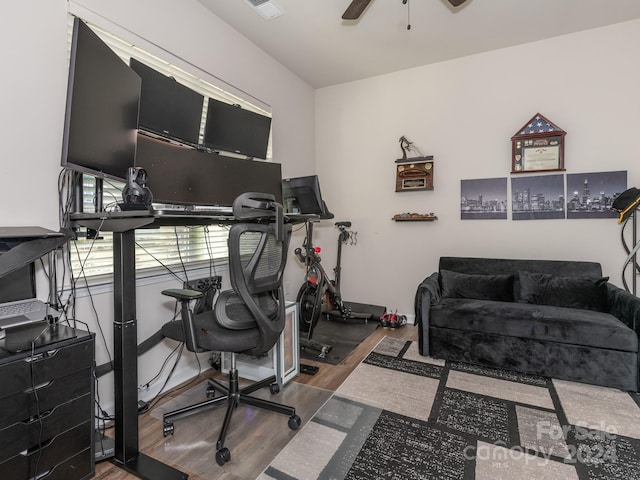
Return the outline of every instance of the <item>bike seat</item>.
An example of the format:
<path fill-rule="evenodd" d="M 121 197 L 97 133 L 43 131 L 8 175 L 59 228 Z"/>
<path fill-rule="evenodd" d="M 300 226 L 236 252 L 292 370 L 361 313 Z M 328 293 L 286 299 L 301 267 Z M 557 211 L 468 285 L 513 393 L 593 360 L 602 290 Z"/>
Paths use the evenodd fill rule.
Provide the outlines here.
<path fill-rule="evenodd" d="M 335 225 L 335 226 L 340 227 L 344 227 L 348 228 L 351 227 L 352 223 L 349 221 L 344 221 L 340 222 L 336 222 Z"/>

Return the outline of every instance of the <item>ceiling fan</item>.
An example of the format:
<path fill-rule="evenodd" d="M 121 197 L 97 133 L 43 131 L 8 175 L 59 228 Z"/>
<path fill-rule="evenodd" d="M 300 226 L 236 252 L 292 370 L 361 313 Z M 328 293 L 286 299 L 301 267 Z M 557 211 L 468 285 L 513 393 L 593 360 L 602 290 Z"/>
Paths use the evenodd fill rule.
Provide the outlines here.
<path fill-rule="evenodd" d="M 352 0 L 352 1 L 343 14 L 341 19 L 348 20 L 354 20 L 358 19 L 369 4 L 372 0 Z M 452 6 L 457 7 L 461 5 L 468 0 L 448 0 Z"/>

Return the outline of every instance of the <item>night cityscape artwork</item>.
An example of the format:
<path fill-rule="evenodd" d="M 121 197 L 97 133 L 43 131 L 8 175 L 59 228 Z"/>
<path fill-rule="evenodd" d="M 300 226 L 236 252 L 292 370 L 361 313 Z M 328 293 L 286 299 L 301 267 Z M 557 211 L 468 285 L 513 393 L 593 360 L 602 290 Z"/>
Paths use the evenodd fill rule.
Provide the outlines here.
<path fill-rule="evenodd" d="M 476 219 L 507 219 L 507 177 L 501 178 L 480 179 L 466 180 L 461 180 L 461 220 Z"/>
<path fill-rule="evenodd" d="M 627 171 L 614 171 L 610 172 L 567 174 L 567 218 L 571 219 L 586 218 L 618 218 L 618 213 L 611 210 L 612 203 L 619 195 L 627 189 Z"/>
<path fill-rule="evenodd" d="M 565 219 L 564 174 L 555 174 L 553 175 L 541 175 L 511 178 L 512 220 L 558 219 Z"/>

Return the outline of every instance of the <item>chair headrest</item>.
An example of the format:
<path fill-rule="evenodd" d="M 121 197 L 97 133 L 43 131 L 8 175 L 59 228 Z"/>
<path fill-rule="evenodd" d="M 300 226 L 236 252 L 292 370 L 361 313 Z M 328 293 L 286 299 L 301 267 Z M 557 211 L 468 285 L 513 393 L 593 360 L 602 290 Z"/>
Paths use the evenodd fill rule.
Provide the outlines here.
<path fill-rule="evenodd" d="M 232 208 L 233 216 L 239 220 L 255 220 L 276 218 L 278 215 L 278 209 L 282 210 L 283 206 L 276 202 L 274 195 L 265 193 L 255 192 L 247 192 L 240 195 L 234 200 Z"/>

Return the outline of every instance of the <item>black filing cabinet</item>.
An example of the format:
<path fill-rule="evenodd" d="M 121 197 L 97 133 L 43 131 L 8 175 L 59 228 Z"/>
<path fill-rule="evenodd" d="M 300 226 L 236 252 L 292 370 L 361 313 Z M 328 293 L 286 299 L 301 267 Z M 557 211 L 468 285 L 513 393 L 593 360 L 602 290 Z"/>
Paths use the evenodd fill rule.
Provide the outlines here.
<path fill-rule="evenodd" d="M 4 480 L 53 479 L 70 480 L 90 478 L 94 475 L 93 418 L 93 387 L 94 335 L 58 324 L 42 334 L 43 324 L 15 333 L 8 331 L 6 339 L 0 340 L 0 477 Z M 39 339 L 30 346 L 23 340 L 30 337 Z"/>

